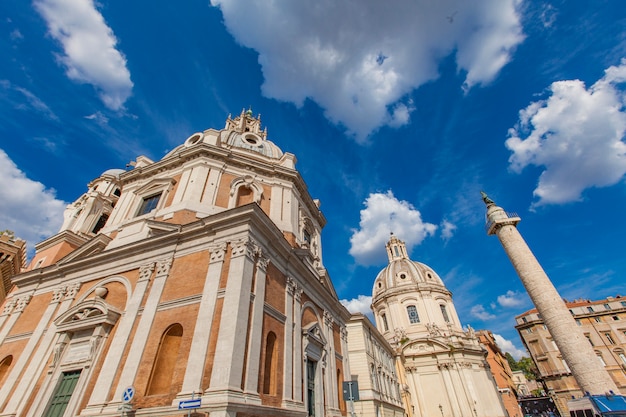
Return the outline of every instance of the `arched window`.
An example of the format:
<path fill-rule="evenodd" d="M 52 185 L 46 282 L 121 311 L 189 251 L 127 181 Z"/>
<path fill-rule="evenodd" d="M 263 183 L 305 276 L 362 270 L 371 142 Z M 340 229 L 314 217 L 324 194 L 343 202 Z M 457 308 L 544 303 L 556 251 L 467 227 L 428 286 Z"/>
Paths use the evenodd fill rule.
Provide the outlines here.
<path fill-rule="evenodd" d="M 269 332 L 266 338 L 263 383 L 263 394 L 276 395 L 277 369 L 277 351 L 276 336 L 274 332 Z"/>
<path fill-rule="evenodd" d="M 165 394 L 170 392 L 175 368 L 177 364 L 177 360 L 183 333 L 183 327 L 179 324 L 174 324 L 165 331 L 162 337 L 152 371 L 146 395 Z"/>
<path fill-rule="evenodd" d="M 0 385 L 3 383 L 5 378 L 8 374 L 9 369 L 13 359 L 12 355 L 10 355 L 6 357 L 0 362 Z"/>
<path fill-rule="evenodd" d="M 407 307 L 407 312 L 409 319 L 410 324 L 415 324 L 420 322 L 418 313 L 415 305 L 410 305 L 408 306 Z"/>

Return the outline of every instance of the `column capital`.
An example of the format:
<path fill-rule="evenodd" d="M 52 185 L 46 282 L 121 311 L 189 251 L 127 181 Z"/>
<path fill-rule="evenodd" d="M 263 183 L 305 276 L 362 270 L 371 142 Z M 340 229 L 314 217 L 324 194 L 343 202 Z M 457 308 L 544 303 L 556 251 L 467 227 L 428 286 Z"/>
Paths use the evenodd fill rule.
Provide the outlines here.
<path fill-rule="evenodd" d="M 65 299 L 69 300 L 73 300 L 76 296 L 81 286 L 81 282 L 76 282 L 66 286 L 65 291 Z"/>
<path fill-rule="evenodd" d="M 264 257 L 260 255 L 259 256 L 257 260 L 257 266 L 261 271 L 266 272 L 269 264 L 269 258 Z"/>
<path fill-rule="evenodd" d="M 227 243 L 225 242 L 219 242 L 221 243 L 216 243 L 212 245 L 209 247 L 210 255 L 210 262 L 219 262 L 224 260 L 225 253 L 227 248 Z"/>
<path fill-rule="evenodd" d="M 3 311 L 1 315 L 7 315 L 11 313 L 16 305 L 17 301 L 14 299 L 10 299 L 5 303 Z"/>
<path fill-rule="evenodd" d="M 233 258 L 241 256 L 246 256 L 251 259 L 254 259 L 257 247 L 252 240 L 248 238 L 245 238 L 240 240 L 231 242 L 232 250 L 231 257 Z"/>
<path fill-rule="evenodd" d="M 26 295 L 19 297 L 16 302 L 16 305 L 13 311 L 14 312 L 23 312 L 25 308 L 29 302 L 32 298 L 32 296 L 30 295 Z"/>
<path fill-rule="evenodd" d="M 151 263 L 145 264 L 140 266 L 139 271 L 139 282 L 149 280 L 151 276 L 155 266 L 154 262 L 149 262 Z"/>
<path fill-rule="evenodd" d="M 52 304 L 61 302 L 66 293 L 66 288 L 68 287 L 62 286 L 64 287 L 59 287 L 54 289 L 53 292 L 52 299 L 50 303 Z"/>
<path fill-rule="evenodd" d="M 172 257 L 163 259 L 157 261 L 156 270 L 156 275 L 157 277 L 164 276 L 168 276 L 173 259 Z"/>

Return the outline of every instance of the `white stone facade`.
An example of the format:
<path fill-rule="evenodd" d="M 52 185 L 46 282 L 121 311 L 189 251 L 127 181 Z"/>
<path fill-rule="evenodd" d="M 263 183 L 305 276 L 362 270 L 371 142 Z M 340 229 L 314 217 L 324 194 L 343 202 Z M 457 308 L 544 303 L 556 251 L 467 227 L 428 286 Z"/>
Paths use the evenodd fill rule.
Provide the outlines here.
<path fill-rule="evenodd" d="M 506 414 L 485 358 L 486 354 L 471 328 L 464 329 L 455 310 L 451 294 L 435 271 L 426 265 L 409 259 L 404 242 L 392 236 L 387 245 L 389 265 L 379 273 L 374 283 L 372 306 L 378 329 L 396 351 L 400 361 L 400 379 L 403 383 L 401 388 L 406 411 L 409 416 L 422 417 L 436 416 L 451 417 L 502 417 Z"/>

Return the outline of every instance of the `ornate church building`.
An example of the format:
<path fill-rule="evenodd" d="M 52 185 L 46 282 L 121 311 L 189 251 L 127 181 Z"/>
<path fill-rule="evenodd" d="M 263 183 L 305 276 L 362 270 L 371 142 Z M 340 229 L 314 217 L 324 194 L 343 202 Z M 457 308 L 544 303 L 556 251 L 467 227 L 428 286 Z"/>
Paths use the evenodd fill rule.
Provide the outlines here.
<path fill-rule="evenodd" d="M 257 118 L 249 111 L 227 120 L 224 130 L 211 129 L 194 134 L 158 161 L 139 156 L 131 170 L 108 170 L 91 182 L 83 195 L 67 208 L 61 232 L 38 244 L 29 269 L 13 278 L 14 287 L 0 310 L 0 416 L 38 417 L 77 416 L 182 416 L 189 410 L 212 417 L 295 416 L 346 416 L 341 383 L 350 377 L 347 354 L 345 324 L 351 317 L 339 301 L 322 261 L 321 232 L 326 220 L 295 167 L 296 158 L 269 141 Z M 377 317 L 389 325 L 388 335 L 397 327 L 404 327 L 411 341 L 406 344 L 407 367 L 412 370 L 421 359 L 445 370 L 445 379 L 431 379 L 426 371 L 410 374 L 412 387 L 421 382 L 423 389 L 413 399 L 416 405 L 440 388 L 448 391 L 441 403 L 447 415 L 449 407 L 464 408 L 466 400 L 475 399 L 479 416 L 483 416 L 485 395 L 473 339 L 461 330 L 447 292 L 434 273 L 427 292 L 388 297 L 395 288 L 402 289 L 403 278 L 392 272 L 376 281 Z M 392 266 L 406 264 L 407 283 L 430 271 L 394 256 Z M 404 305 L 416 307 L 424 324 L 408 324 Z M 449 325 L 434 316 L 442 299 L 447 307 Z M 443 335 L 428 339 L 425 322 L 438 324 Z M 459 377 L 472 382 L 472 390 L 461 391 Z M 452 401 L 452 390 L 465 397 Z M 435 352 L 441 352 L 441 359 L 432 359 Z"/>
<path fill-rule="evenodd" d="M 502 404 L 495 382 L 486 362 L 486 352 L 479 343 L 478 339 L 472 328 L 463 329 L 452 301 L 452 295 L 436 272 L 425 264 L 410 260 L 404 243 L 392 235 L 386 246 L 389 263 L 378 275 L 374 282 L 372 305 L 378 329 L 392 346 L 396 349 L 399 380 L 403 385 L 401 394 L 404 402 L 406 414 L 411 417 L 502 417 L 507 415 Z"/>

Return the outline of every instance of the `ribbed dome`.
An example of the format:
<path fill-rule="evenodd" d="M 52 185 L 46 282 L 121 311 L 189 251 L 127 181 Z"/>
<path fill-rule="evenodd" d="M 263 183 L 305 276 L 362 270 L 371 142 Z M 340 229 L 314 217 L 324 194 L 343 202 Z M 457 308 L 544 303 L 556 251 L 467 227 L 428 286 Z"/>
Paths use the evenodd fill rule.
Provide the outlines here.
<path fill-rule="evenodd" d="M 410 260 L 407 253 L 405 243 L 401 241 L 396 237 L 392 235 L 387 245 L 389 264 L 379 272 L 374 282 L 373 293 L 374 297 L 382 292 L 395 288 L 399 288 L 408 289 L 412 287 L 416 289 L 426 286 L 440 286 L 443 291 L 447 291 L 443 282 L 436 272 L 428 266 L 422 263 Z"/>
<path fill-rule="evenodd" d="M 272 142 L 263 138 L 258 134 L 250 132 L 242 132 L 232 131 L 228 133 L 226 140 L 227 145 L 234 147 L 250 150 L 271 158 L 279 159 L 283 154 L 282 150 Z"/>

